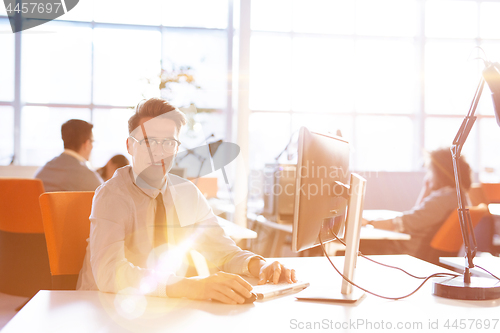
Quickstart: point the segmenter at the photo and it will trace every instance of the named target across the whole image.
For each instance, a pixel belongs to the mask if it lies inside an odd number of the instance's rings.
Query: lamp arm
[[[461,155],[461,151],[466,140],[474,124],[477,117],[474,115],[484,87],[485,80],[481,77],[468,113],[464,119],[450,149],[452,156],[454,171],[458,204],[458,213],[460,225],[466,253],[466,263],[464,277],[464,281],[469,284],[470,280],[470,269],[474,267],[473,260],[477,252],[477,244],[471,220],[469,209],[464,208],[462,193],[462,185],[459,164],[458,162]]]

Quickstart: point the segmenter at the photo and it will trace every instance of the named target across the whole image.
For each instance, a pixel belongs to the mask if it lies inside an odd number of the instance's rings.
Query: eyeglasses
[[[141,140],[137,140],[135,137],[131,136],[128,137],[132,139],[138,143],[139,143],[141,149],[146,150],[148,150],[149,147],[153,152],[157,147],[160,143],[164,151],[169,153],[175,150],[181,143],[181,142],[175,139],[168,138],[163,140],[161,139],[149,138]]]

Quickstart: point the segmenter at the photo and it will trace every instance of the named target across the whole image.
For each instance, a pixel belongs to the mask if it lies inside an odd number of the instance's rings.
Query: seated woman
[[[108,161],[106,165],[96,171],[101,175],[101,176],[104,181],[106,181],[110,179],[113,175],[116,170],[120,168],[130,164],[129,161],[124,155],[119,154],[114,156]]]
[[[449,147],[429,152],[426,163],[427,173],[424,180],[424,185],[414,207],[410,210],[403,213],[403,215],[389,220],[377,220],[373,221],[363,220],[364,225],[368,224],[381,229],[402,232],[411,235],[411,240],[407,241],[396,242],[394,250],[398,253],[405,253],[429,261],[436,261],[434,250],[429,246],[433,237],[452,212],[458,208],[458,204],[452,158]],[[462,186],[463,202],[466,207],[470,205],[467,193],[471,185],[471,170],[469,165],[462,156],[459,160],[459,167]]]

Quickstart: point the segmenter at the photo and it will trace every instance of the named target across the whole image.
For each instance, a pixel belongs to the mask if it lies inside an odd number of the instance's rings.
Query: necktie
[[[167,233],[166,212],[161,191],[156,198],[155,226],[154,229],[154,246],[155,248],[162,245],[167,243]]]

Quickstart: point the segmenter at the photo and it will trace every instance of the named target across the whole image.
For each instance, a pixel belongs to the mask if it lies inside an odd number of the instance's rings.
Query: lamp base
[[[471,277],[471,283],[464,283],[464,276],[460,274],[460,276],[444,280],[440,282],[435,282],[433,286],[433,294],[440,297],[464,300],[485,300],[500,299],[500,281],[495,279],[480,277]]]

